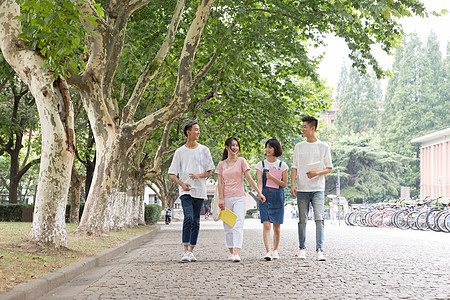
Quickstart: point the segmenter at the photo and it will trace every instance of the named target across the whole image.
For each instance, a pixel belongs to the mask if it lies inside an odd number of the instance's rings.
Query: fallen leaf
[[[49,266],[46,264],[44,264],[43,267],[47,268]]]

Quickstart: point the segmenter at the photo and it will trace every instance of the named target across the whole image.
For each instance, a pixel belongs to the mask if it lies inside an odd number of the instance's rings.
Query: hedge
[[[153,224],[157,222],[160,219],[162,210],[163,210],[162,206],[160,206],[156,204],[145,205],[145,222],[148,224]]]

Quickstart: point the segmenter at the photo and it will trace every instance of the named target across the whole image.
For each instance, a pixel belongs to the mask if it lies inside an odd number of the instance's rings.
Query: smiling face
[[[265,149],[265,153],[267,157],[276,155],[275,154],[275,149],[269,145],[267,145]]]
[[[200,133],[199,125],[198,124],[194,124],[190,129],[186,131],[187,135],[189,140],[195,140],[195,141],[199,139]]]
[[[228,154],[232,154],[236,155],[238,151],[239,153],[240,148],[239,144],[236,140],[232,140],[230,145],[226,147],[228,152],[230,153]]]
[[[307,122],[303,122],[302,124],[302,128],[301,130],[304,137],[309,138],[314,136],[315,132],[315,127],[313,126],[311,126],[311,124]]]

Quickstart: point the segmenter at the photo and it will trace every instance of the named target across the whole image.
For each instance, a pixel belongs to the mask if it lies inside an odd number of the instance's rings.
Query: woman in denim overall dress
[[[260,201],[259,206],[261,222],[263,225],[263,238],[267,254],[263,257],[268,261],[279,258],[278,247],[280,239],[280,226],[283,222],[284,214],[284,202],[285,198],[284,189],[287,185],[288,173],[288,165],[276,158],[282,155],[282,150],[281,145],[277,139],[269,139],[265,145],[265,150],[267,158],[256,165],[258,181],[258,186],[267,200],[263,203]],[[271,224],[273,224],[273,247],[271,247],[270,239],[271,231]],[[272,173],[281,173],[278,178],[272,175],[269,171],[271,169],[279,170]],[[276,187],[271,187],[267,186],[267,180],[271,179]]]

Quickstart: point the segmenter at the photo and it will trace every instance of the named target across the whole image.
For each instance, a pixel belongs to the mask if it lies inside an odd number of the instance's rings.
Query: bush
[[[260,210],[257,208],[253,209],[250,209],[246,211],[246,215],[245,218],[252,218],[253,216],[252,217],[253,213],[254,213]]]
[[[21,222],[22,220],[22,207],[26,206],[25,205],[21,204],[3,204],[1,205],[0,206],[0,221],[5,222]],[[27,205],[28,207],[31,205]],[[32,204],[31,207],[33,207]]]
[[[22,222],[22,209],[25,208],[34,208],[34,204],[1,204],[0,207],[0,221],[3,222]],[[66,205],[66,212],[65,219],[67,223],[69,221],[70,211],[70,205]],[[80,203],[80,219],[84,209],[84,203]]]
[[[157,222],[160,219],[162,210],[163,210],[162,206],[160,206],[155,204],[145,205],[145,222],[148,224],[153,224]]]

